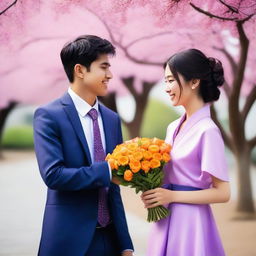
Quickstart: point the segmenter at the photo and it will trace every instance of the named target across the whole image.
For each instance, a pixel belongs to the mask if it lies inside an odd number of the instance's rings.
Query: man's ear
[[[200,79],[192,79],[192,84],[191,82],[192,86],[191,84],[191,89],[195,89],[199,86],[200,82]]]
[[[86,67],[85,67],[80,64],[76,64],[74,67],[74,75],[75,75],[79,78],[83,79],[85,75],[86,70],[87,71]]]

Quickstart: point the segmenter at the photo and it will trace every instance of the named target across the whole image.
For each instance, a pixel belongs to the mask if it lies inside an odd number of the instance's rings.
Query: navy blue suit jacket
[[[102,187],[109,187],[109,199],[110,211],[117,235],[119,239],[117,242],[121,251],[125,249],[133,249],[132,243],[128,230],[123,206],[120,194],[120,187],[110,182],[109,171],[107,162],[92,163],[89,150],[79,117],[72,100],[67,92],[63,97],[37,109],[34,116],[34,136],[35,150],[40,172],[43,179],[48,188],[46,205],[44,215],[42,233],[39,251],[39,256],[84,256],[91,242],[97,223],[98,201],[98,190]],[[118,115],[114,112],[99,103],[99,109],[102,117],[106,141],[106,153],[111,153],[117,144],[122,143],[121,125]]]

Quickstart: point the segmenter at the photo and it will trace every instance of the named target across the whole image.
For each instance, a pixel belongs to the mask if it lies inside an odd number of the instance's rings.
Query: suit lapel
[[[75,132],[78,137],[85,152],[89,162],[89,164],[92,164],[92,162],[89,149],[88,144],[85,137],[84,133],[78,114],[76,110],[73,102],[71,98],[67,92],[61,99],[62,105],[63,103],[64,110],[66,113],[72,125]]]

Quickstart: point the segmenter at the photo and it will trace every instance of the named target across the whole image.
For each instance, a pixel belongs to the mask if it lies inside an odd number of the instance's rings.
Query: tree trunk
[[[252,188],[250,176],[250,150],[247,148],[243,149],[245,150],[241,150],[241,152],[237,153],[236,159],[238,178],[238,200],[237,209],[239,212],[250,213],[254,213],[254,205],[252,193]]]
[[[7,119],[8,115],[13,109],[17,104],[17,102],[10,102],[8,106],[2,109],[0,109],[0,160],[3,156],[2,155],[2,138],[4,126]]]
[[[140,136],[140,131],[144,114],[148,99],[147,97],[143,97],[141,94],[141,96],[136,98],[136,109],[135,116],[133,121],[129,123],[126,123],[127,128],[129,132],[130,138],[134,138]]]
[[[134,119],[130,123],[126,122],[123,123],[125,123],[127,127],[129,132],[130,138],[132,138],[140,136],[140,131],[144,113],[147,104],[150,91],[152,88],[156,83],[154,80],[154,82],[142,81],[142,91],[143,92],[139,93],[136,91],[134,83],[135,77],[129,77],[125,78],[122,78],[123,83],[130,92],[132,96],[133,96],[136,103],[136,109]]]
[[[117,112],[116,99],[116,93],[114,92],[109,93],[107,96],[102,97],[98,97],[99,101],[103,103],[105,106],[109,108],[115,112]]]

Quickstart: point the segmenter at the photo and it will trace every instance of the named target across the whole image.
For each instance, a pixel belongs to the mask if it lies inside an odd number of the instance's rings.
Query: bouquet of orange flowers
[[[117,146],[116,147],[112,154],[107,154],[106,159],[110,164],[113,176],[118,178],[121,183],[121,185],[128,186],[135,188],[136,193],[145,191],[156,188],[161,186],[163,181],[163,167],[170,159],[170,154],[171,146],[162,140],[155,138],[152,139],[148,138],[135,138]],[[158,206],[153,208],[149,208],[147,221],[150,222],[154,221],[155,222],[169,215],[169,210],[163,206]]]

